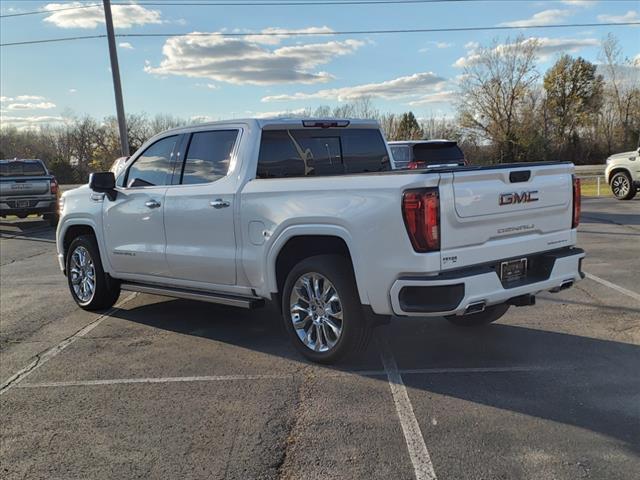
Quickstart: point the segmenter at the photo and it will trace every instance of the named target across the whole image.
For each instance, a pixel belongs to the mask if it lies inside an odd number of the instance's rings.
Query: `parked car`
[[[429,168],[437,166],[461,166],[466,165],[464,154],[455,141],[439,139],[435,140],[403,141],[392,141],[388,143],[392,154],[393,169],[414,169]]]
[[[312,361],[333,362],[366,346],[373,326],[387,322],[391,315],[430,317],[444,316],[455,325],[477,326],[499,319],[512,306],[533,305],[537,292],[567,289],[582,278],[581,261],[585,252],[575,247],[580,205],[579,181],[572,178],[573,164],[559,162],[390,171],[388,147],[376,122],[361,120],[248,119],[213,123],[170,130],[151,138],[127,162],[120,176],[110,172],[92,174],[89,184],[62,194],[61,219],[56,235],[59,266],[66,275],[72,297],[82,309],[95,310],[111,307],[123,289],[255,309],[270,300],[281,310],[286,330],[296,348]]]
[[[54,176],[50,173],[42,160],[36,159],[6,159],[0,161],[0,216],[3,218],[9,215],[14,215],[20,218],[25,218],[29,215],[34,214],[40,215],[54,227],[58,221],[58,202],[59,186]]]
[[[608,184],[609,184],[613,194],[618,200],[629,200],[633,199],[640,188],[640,147],[633,151],[620,153],[612,155],[606,160],[605,177]]]

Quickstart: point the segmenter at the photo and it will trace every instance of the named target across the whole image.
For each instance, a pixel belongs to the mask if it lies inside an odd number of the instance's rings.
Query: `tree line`
[[[400,114],[379,112],[369,97],[332,107],[325,106],[294,113],[300,117],[371,118],[378,120],[388,140],[444,138],[458,141],[470,163],[520,162],[548,160],[570,160],[577,164],[601,164],[609,154],[637,148],[640,131],[640,65],[624,57],[616,37],[609,35],[602,43],[598,64],[564,54],[542,75],[536,67],[541,48],[536,40],[520,37],[512,41],[480,47],[464,70],[459,83],[455,117],[418,118],[410,111]],[[88,115],[71,119],[63,124],[23,130],[3,126],[0,130],[0,158],[42,158],[63,183],[85,182],[89,172],[107,169],[120,154],[118,127],[114,116],[98,120]],[[168,115],[127,115],[129,143],[132,153],[153,135],[167,129],[196,122]]]

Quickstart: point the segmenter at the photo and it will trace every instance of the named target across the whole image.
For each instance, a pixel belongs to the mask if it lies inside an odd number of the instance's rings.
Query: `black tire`
[[[282,301],[282,312],[285,329],[295,347],[307,358],[314,362],[328,364],[335,363],[343,359],[348,355],[354,355],[366,348],[371,335],[372,328],[366,321],[360,301],[353,272],[348,260],[340,255],[317,255],[303,260],[293,267],[287,276],[283,290]],[[297,281],[304,276],[312,273],[321,275],[332,284],[340,300],[331,309],[341,306],[342,318],[340,325],[342,331],[331,347],[325,351],[316,351],[305,344],[299,336],[293,324],[291,309],[292,292]],[[322,336],[325,341],[325,346],[329,346],[329,338],[334,332],[325,325]],[[313,321],[310,315],[304,315],[308,319],[309,331],[313,328]],[[329,318],[336,325],[337,316]],[[307,305],[311,311],[311,303]],[[322,327],[318,327],[317,334]],[[316,344],[318,339],[316,335]]]
[[[17,215],[17,218],[22,219],[28,218],[26,217],[29,215],[25,215],[24,214],[20,215]]]
[[[120,294],[120,284],[105,273],[100,259],[99,250],[95,237],[92,235],[82,235],[75,238],[70,245],[66,255],[66,270],[69,289],[74,300],[81,308],[91,311],[107,309],[113,306],[116,302]],[[92,295],[88,298],[80,298],[74,289],[73,283],[75,277],[72,273],[74,252],[82,247],[88,254],[93,264],[95,286]]]
[[[460,316],[453,315],[445,317],[449,322],[457,326],[468,327],[475,327],[485,325],[493,322],[499,319],[506,314],[510,306],[506,304],[497,304],[499,305],[488,306],[483,312]]]
[[[50,226],[55,228],[58,224],[59,219],[59,215],[56,213],[52,214],[46,214],[43,216],[43,220],[47,221]]]
[[[634,186],[631,178],[628,173],[622,171],[618,171],[611,177],[610,184],[611,190],[614,196],[619,200],[630,200],[634,198],[637,192],[636,188]]]

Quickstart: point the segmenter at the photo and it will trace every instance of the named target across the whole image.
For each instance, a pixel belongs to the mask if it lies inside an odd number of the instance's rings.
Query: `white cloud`
[[[499,26],[519,27],[523,27],[541,25],[550,25],[560,23],[567,17],[571,15],[571,11],[567,10],[553,9],[549,9],[536,13],[531,17],[527,19],[518,20],[500,23]]]
[[[306,36],[321,35],[326,35],[332,33],[332,29],[326,26],[320,27],[311,27],[300,29],[286,29],[275,27],[271,27],[261,30],[261,33],[257,34],[250,34],[242,38],[247,41],[269,45],[276,45],[280,43],[282,39],[289,37],[302,35]]]
[[[429,51],[434,47],[438,49],[444,49],[449,48],[455,45],[454,43],[446,42],[431,41],[426,43],[430,46],[419,49],[419,52],[423,53]]]
[[[640,68],[640,53],[633,58],[633,63],[635,66]]]
[[[3,127],[15,127],[19,129],[26,129],[38,127],[43,125],[52,124],[63,123],[66,119],[60,116],[28,116],[24,117],[16,116],[8,116],[2,115],[0,118]]]
[[[531,37],[522,42],[527,43],[537,41],[538,45],[538,59],[542,61],[546,60],[552,55],[559,52],[566,53],[575,53],[583,48],[590,47],[596,47],[600,45],[600,41],[593,38],[575,39],[565,38]],[[468,48],[467,55],[458,59],[452,66],[463,68],[472,65],[478,61],[481,57],[478,44],[467,44]],[[495,47],[494,51],[503,51],[514,47],[516,44],[512,43],[510,44],[500,44]]]
[[[442,103],[452,103],[457,98],[458,94],[455,90],[444,90],[442,91],[426,95],[416,100],[412,101],[407,104],[410,106],[422,106],[431,104]]]
[[[589,7],[595,5],[597,2],[594,0],[562,0],[561,3],[572,6],[579,7]]]
[[[143,69],[148,73],[158,75],[175,75],[196,78],[203,78],[226,83],[263,85],[285,83],[317,83],[327,81],[333,77],[325,71],[315,71],[316,67],[326,64],[336,57],[351,54],[364,45],[362,41],[349,39],[342,41],[330,41],[323,43],[283,46],[273,49],[258,42],[240,38],[223,37],[215,34],[201,34],[194,32],[187,35],[169,38],[165,43],[162,50],[164,57],[158,66],[154,66],[149,63]]]
[[[0,97],[0,102],[9,102],[13,101],[22,102],[37,101],[41,101],[45,100],[45,97],[36,95],[19,95],[15,97],[8,97],[4,96]]]
[[[298,109],[279,111],[253,113],[253,118],[288,118],[307,117],[308,113],[307,109],[303,108]]]
[[[71,94],[73,94],[77,92],[77,89],[73,88],[71,88],[67,91]]]
[[[326,89],[311,93],[299,93],[269,96],[262,98],[263,102],[290,100],[325,99],[329,100],[348,101],[364,97],[391,99],[414,96],[426,93],[431,90],[437,90],[445,85],[446,79],[438,76],[432,72],[423,72],[378,83],[372,83],[349,87]]]
[[[12,103],[8,104],[6,108],[9,110],[34,110],[51,109],[56,107],[55,103],[49,102],[41,102],[37,103]]]
[[[638,12],[633,10],[629,10],[626,14],[622,15],[618,15],[602,14],[597,17],[600,22],[615,23],[633,22],[639,20]]]
[[[81,2],[72,2],[70,3],[51,3],[44,6],[44,10],[52,12],[43,20],[61,28],[69,28],[92,29],[104,24],[104,13],[102,5],[98,4],[94,7],[86,8],[80,8],[73,10],[69,9],[60,11],[54,11],[62,8],[87,6]],[[140,5],[133,4],[131,5],[112,5],[112,10],[114,26],[118,28],[130,28],[135,25],[158,24],[162,23],[161,16],[161,12],[157,10],[148,9]]]
[[[121,48],[124,49],[133,50],[134,48],[131,43],[127,42],[121,42],[117,45]]]

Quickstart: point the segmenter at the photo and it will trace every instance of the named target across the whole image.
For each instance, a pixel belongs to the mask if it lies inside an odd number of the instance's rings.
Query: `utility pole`
[[[118,62],[115,40],[110,0],[103,0],[105,19],[108,41],[115,96],[121,146],[122,156],[126,157],[130,156],[127,130],[124,109]]]

